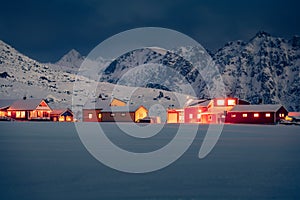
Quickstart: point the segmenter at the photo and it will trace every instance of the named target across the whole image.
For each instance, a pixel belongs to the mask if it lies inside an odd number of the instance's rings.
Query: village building
[[[7,110],[7,117],[17,120],[50,120],[50,114],[52,110],[51,109],[46,102],[42,99],[24,99],[20,100],[17,100],[12,103]]]
[[[50,119],[51,121],[66,122],[73,122],[74,120],[74,115],[72,111],[68,108],[66,109],[60,109],[52,110],[52,112],[50,114]]]
[[[300,122],[300,112],[289,112],[287,117],[286,115],[285,121],[286,120],[293,122]]]
[[[167,112],[167,123],[184,123],[184,109],[176,108],[178,109],[173,108],[172,109],[168,109]]]
[[[16,99],[0,99],[0,120],[10,120],[10,117],[8,117],[8,110],[7,112],[8,108],[13,104],[14,101],[15,103]]]
[[[96,101],[86,104],[83,109],[83,121],[86,122],[139,122],[139,120],[144,118],[148,116],[148,111],[145,107],[141,105],[137,106],[128,106],[126,102],[122,100],[115,98],[111,99],[113,100],[105,99],[97,99]]]
[[[229,123],[238,123],[257,124],[275,124],[286,117],[288,114],[288,112],[282,105],[278,104],[262,104],[260,105],[236,105],[232,110],[228,111],[226,118],[226,122]]]

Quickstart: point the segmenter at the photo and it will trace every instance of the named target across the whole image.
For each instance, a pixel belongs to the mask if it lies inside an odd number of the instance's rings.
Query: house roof
[[[4,109],[7,108],[13,104],[17,99],[0,99],[0,109]]]
[[[85,109],[101,109],[105,108],[109,106],[111,102],[111,99],[96,99],[95,101],[91,101],[86,103],[84,106]]]
[[[13,102],[13,103],[9,108],[8,110],[35,110],[43,100],[44,99],[24,99],[26,100],[21,99],[23,100],[18,100]]]
[[[211,101],[212,100],[204,99],[199,99],[195,100],[191,100],[190,102],[188,102],[186,106],[189,107],[194,107],[198,106],[196,107],[200,106],[207,107]]]
[[[61,115],[66,112],[67,112],[67,111],[72,113],[72,111],[71,110],[67,108],[68,109],[58,109],[52,110],[51,115]]]
[[[139,105],[137,106],[128,106],[130,107],[126,106],[109,106],[102,109],[101,112],[135,112],[138,108],[143,107],[145,106]]]
[[[277,104],[265,104],[263,105],[238,105],[234,106],[232,110],[228,112],[275,112],[279,110],[282,106],[283,105]]]

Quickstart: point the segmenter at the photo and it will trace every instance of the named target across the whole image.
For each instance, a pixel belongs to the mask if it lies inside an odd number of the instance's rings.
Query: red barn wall
[[[102,120],[98,118],[98,114],[100,113],[100,109],[83,109],[83,122],[99,122]],[[89,114],[92,114],[92,118],[89,118]]]

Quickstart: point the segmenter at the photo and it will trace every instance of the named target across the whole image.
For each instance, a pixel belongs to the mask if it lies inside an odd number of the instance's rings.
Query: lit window
[[[21,111],[20,116],[20,118],[25,118],[25,111]]]
[[[228,106],[232,106],[236,105],[236,103],[235,99],[228,99]]]
[[[259,113],[254,113],[254,117],[256,118],[259,117]]]
[[[220,106],[224,106],[225,105],[225,101],[223,99],[219,99],[218,101],[217,99],[217,105]]]
[[[10,117],[11,115],[11,111],[8,111],[7,115]]]
[[[1,117],[5,116],[5,112],[1,111],[0,110],[0,115]]]
[[[88,116],[89,119],[92,119],[92,113],[89,113]]]
[[[121,116],[124,117],[127,115],[125,113],[121,113]]]
[[[65,121],[65,120],[64,116],[60,116],[59,119],[60,122]]]
[[[285,116],[282,112],[281,114],[280,112],[279,117],[284,117]]]
[[[20,118],[21,116],[21,112],[20,111],[16,111],[16,118]]]
[[[111,116],[114,117],[116,115],[113,113],[111,113]]]
[[[234,118],[236,117],[236,114],[232,114],[231,117]]]
[[[200,109],[197,111],[200,113],[203,111]]]
[[[101,119],[102,118],[102,114],[100,113],[98,113],[98,118]]]
[[[189,114],[189,118],[192,119],[193,118],[193,114]]]
[[[244,117],[247,117],[247,114],[245,113],[241,115]]]
[[[201,114],[197,114],[197,119],[200,119],[201,118]]]
[[[72,117],[70,116],[66,116],[66,121],[72,121]]]
[[[266,113],[265,115],[266,117],[270,117],[272,115],[270,113]]]

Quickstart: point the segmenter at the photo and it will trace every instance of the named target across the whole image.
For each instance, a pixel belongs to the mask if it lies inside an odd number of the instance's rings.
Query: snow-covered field
[[[198,153],[208,126],[204,125],[200,126],[197,136],[192,145],[180,159],[164,169],[146,174],[130,174],[121,172],[108,168],[96,160],[90,155],[82,144],[76,131],[74,124],[70,123],[32,122],[0,122],[0,199],[6,200],[13,199],[41,199],[45,200],[50,199],[78,199],[82,200],[97,199],[300,199],[300,126],[278,126],[241,125],[225,125],[220,139],[211,153],[203,159],[198,159]],[[141,152],[149,151],[163,147],[171,140],[178,125],[169,124],[157,135],[148,139],[138,139],[120,133],[114,124],[102,124],[110,139],[121,147],[132,151]],[[195,125],[185,125],[186,135],[190,127]]]

